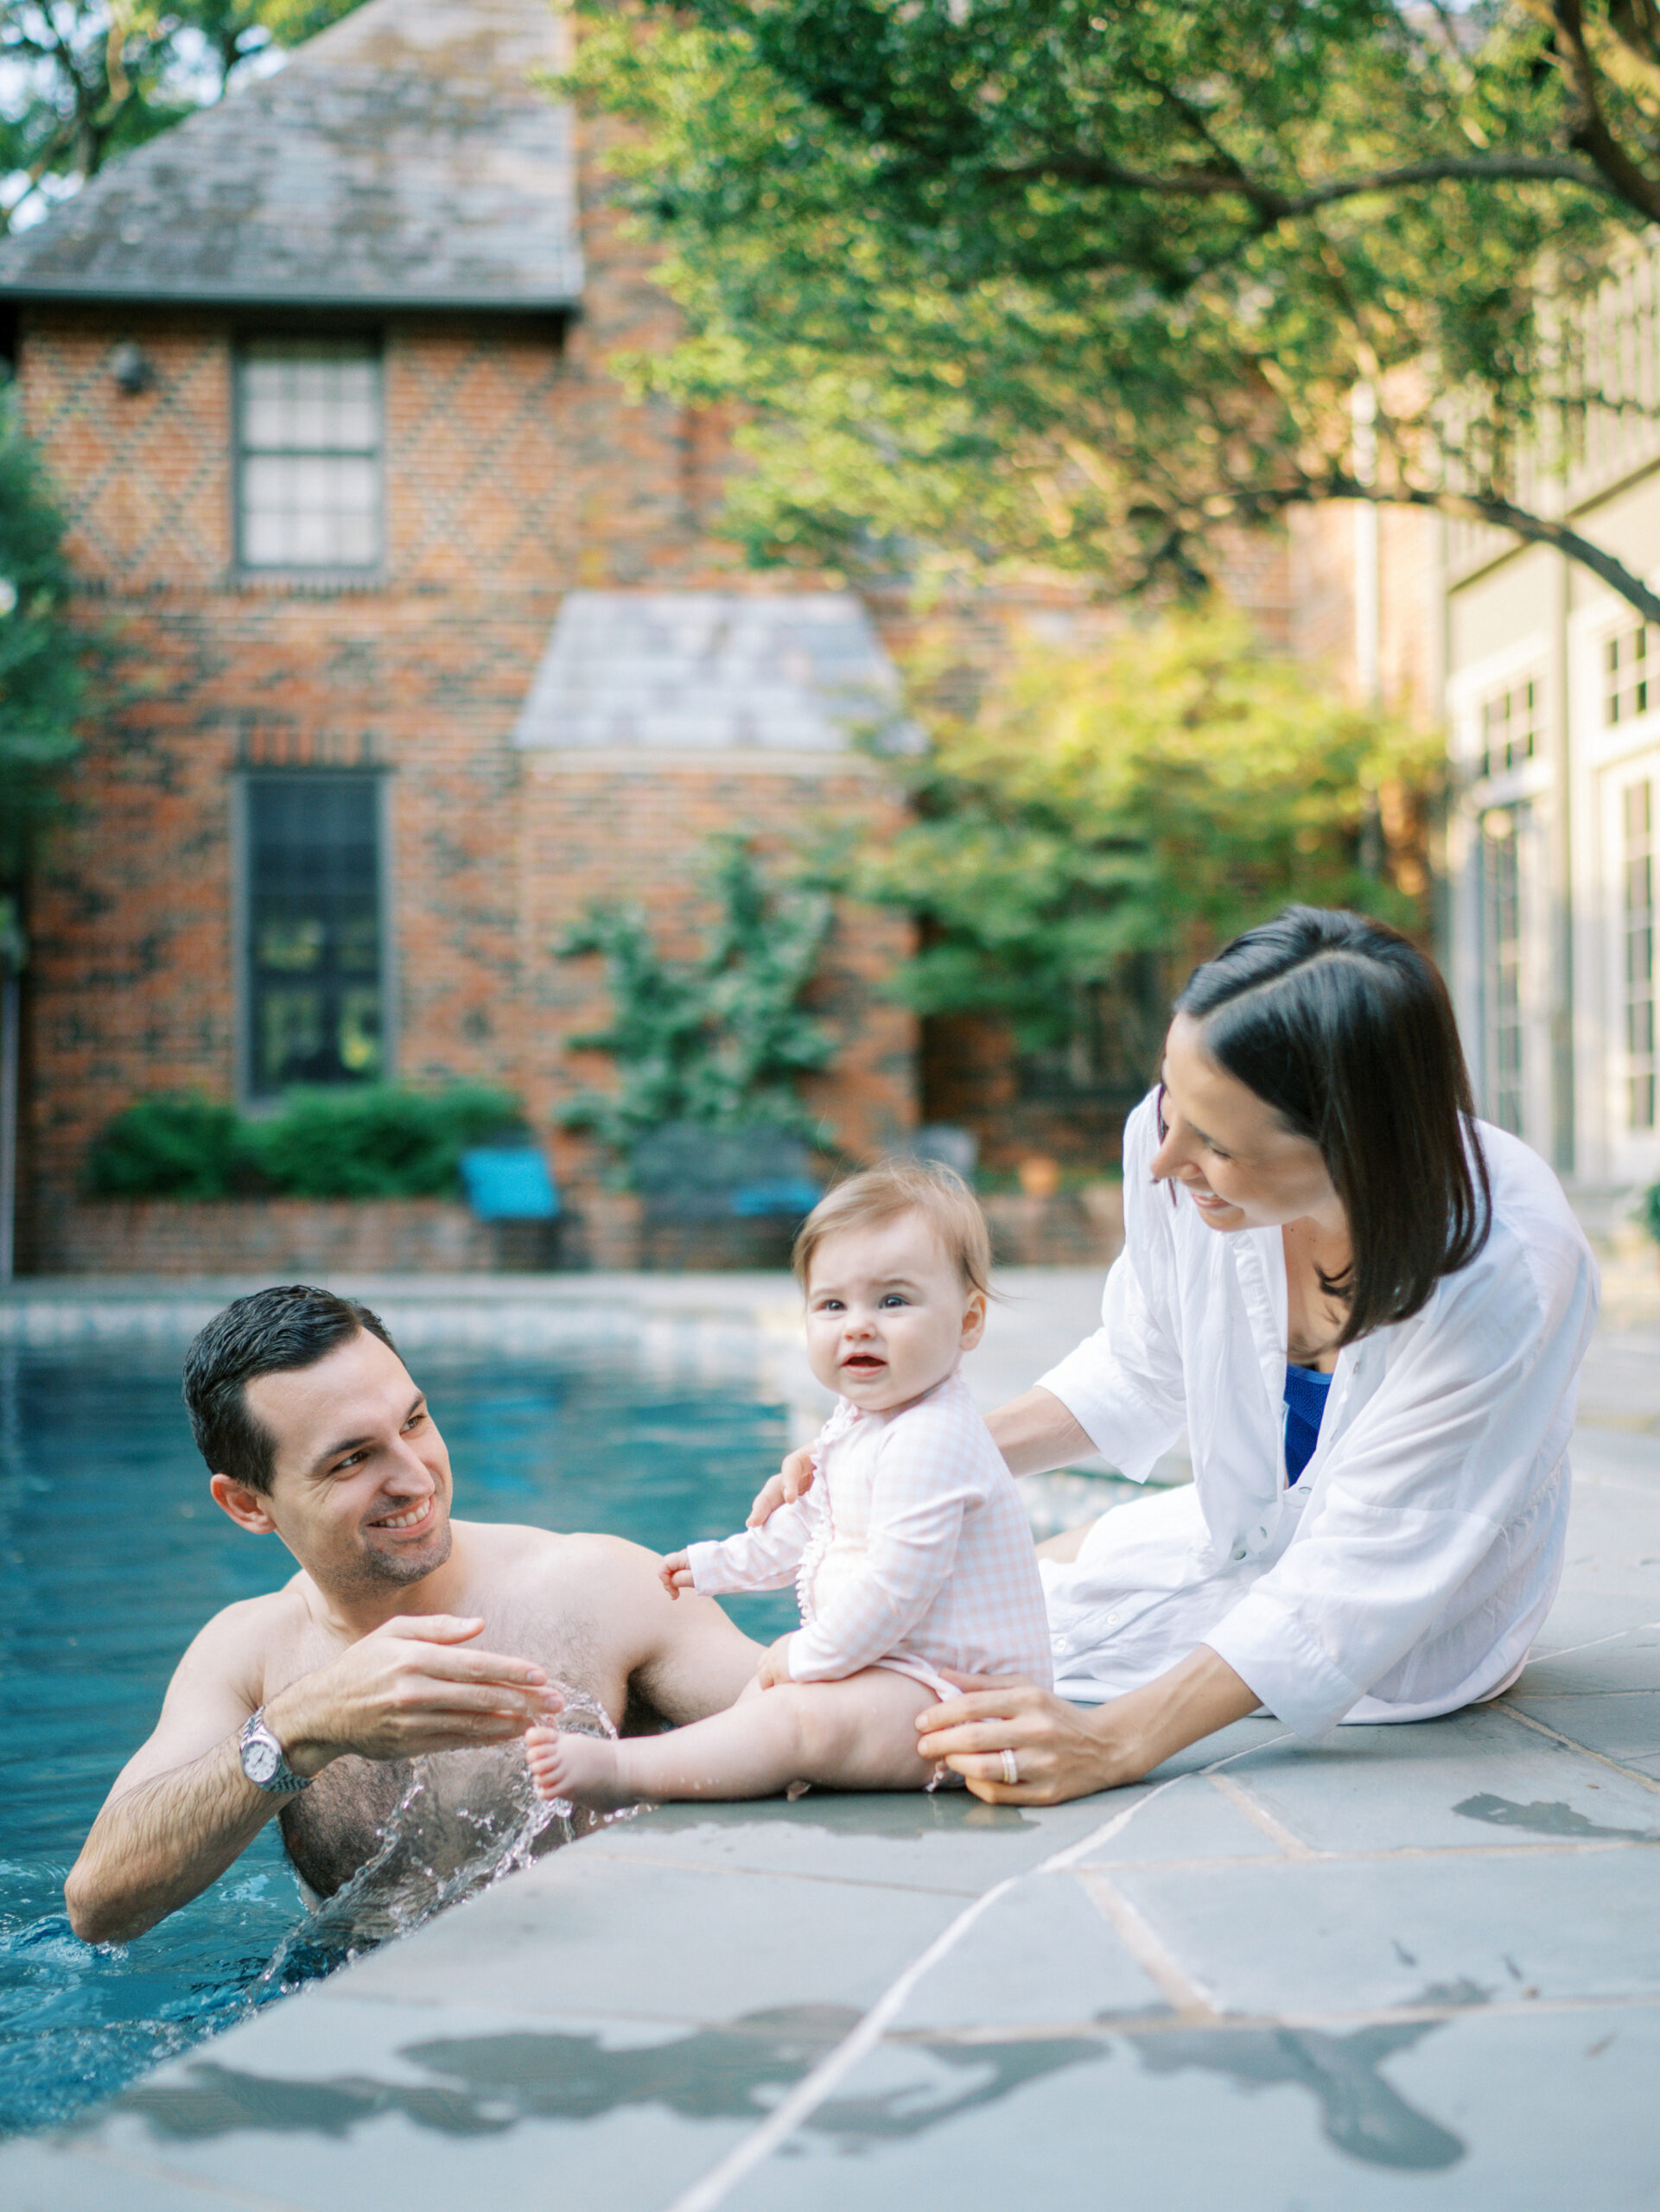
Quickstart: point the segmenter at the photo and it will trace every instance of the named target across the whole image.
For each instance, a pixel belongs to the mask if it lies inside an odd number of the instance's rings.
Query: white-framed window
[[[1660,657],[1656,654],[1649,626],[1641,622],[1623,627],[1605,639],[1603,649],[1603,720],[1609,728],[1632,721],[1660,704]]]
[[[1625,1050],[1627,1127],[1633,1132],[1652,1131],[1657,1126],[1657,1047],[1655,975],[1656,893],[1654,785],[1649,778],[1628,782],[1621,795],[1622,855],[1621,904],[1624,1038]]]
[[[1501,776],[1536,758],[1540,747],[1542,695],[1542,685],[1537,675],[1530,674],[1485,695],[1480,702],[1479,742],[1476,772],[1484,779]]]
[[[248,340],[239,351],[236,383],[238,563],[245,569],[375,569],[383,554],[381,353],[375,340],[360,337],[282,337]]]
[[[1528,808],[1518,806],[1490,808],[1481,818],[1482,953],[1487,1116],[1498,1126],[1519,1135],[1523,1130],[1526,1103],[1525,1015],[1523,992],[1524,924],[1522,849],[1526,833]]]

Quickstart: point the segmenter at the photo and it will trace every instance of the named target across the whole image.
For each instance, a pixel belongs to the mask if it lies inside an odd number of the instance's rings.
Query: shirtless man
[[[187,1356],[184,1394],[216,1503],[243,1530],[277,1535],[300,1568],[278,1592],[226,1606],[194,1640],[174,1675],[156,1729],[118,1776],[65,1885],[71,1925],[86,1941],[130,1941],[201,1891],[236,1859],[275,1813],[296,1871],[316,1892],[330,1895],[379,1851],[385,1824],[418,1772],[470,1834],[506,1802],[531,1802],[518,1740],[530,1722],[558,1703],[555,1681],[595,1698],[620,1729],[690,1721],[727,1707],[753,1676],[761,1652],[710,1599],[669,1600],[654,1554],[616,1538],[452,1521],[449,1460],[423,1397],[372,1313],[322,1290],[290,1286],[240,1298],[202,1330]],[[420,1872],[431,1864],[431,1836],[422,1839]]]

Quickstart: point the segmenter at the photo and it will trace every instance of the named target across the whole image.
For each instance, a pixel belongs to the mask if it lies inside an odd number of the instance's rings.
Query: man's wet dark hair
[[[1467,1071],[1447,987],[1434,963],[1394,929],[1352,912],[1297,906],[1239,937],[1192,976],[1174,1007],[1200,1025],[1205,1051],[1274,1110],[1288,1128],[1317,1144],[1349,1223],[1354,1260],[1346,1277],[1323,1282],[1349,1308],[1340,1344],[1419,1313],[1441,1278],[1466,1265],[1483,1248],[1491,1225],[1491,1193]]]
[[[276,1440],[246,1406],[245,1385],[260,1376],[308,1369],[361,1332],[397,1350],[380,1318],[365,1306],[314,1286],[291,1285],[270,1287],[238,1299],[209,1321],[194,1339],[185,1357],[182,1392],[195,1441],[212,1472],[222,1472],[255,1491],[269,1492],[274,1471]]]

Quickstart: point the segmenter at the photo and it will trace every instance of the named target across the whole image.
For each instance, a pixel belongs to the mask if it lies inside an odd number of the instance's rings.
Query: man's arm
[[[660,1580],[658,1555],[623,1539],[593,1535],[567,1540],[583,1548],[581,1563],[582,1586],[595,1621],[607,1640],[631,1694],[672,1725],[679,1726],[728,1707],[753,1678],[765,1648],[744,1635],[713,1599],[686,1590],[671,1600]]]
[[[65,1885],[66,1903],[73,1930],[87,1942],[129,1941],[197,1895],[232,1864],[285,1800],[249,1783],[239,1764],[240,1727],[263,1700],[268,1722],[296,1771],[308,1777],[346,1752],[375,1759],[399,1759],[514,1739],[545,1707],[546,1674],[531,1662],[463,1648],[481,1631],[481,1621],[436,1616],[396,1618],[351,1646],[335,1661],[264,1699],[266,1654],[282,1600],[264,1599],[226,1609],[200,1633],[176,1669],[156,1732],[121,1772]]]
[[[97,1942],[129,1941],[207,1886],[244,1850],[283,1802],[249,1783],[240,1767],[238,1738],[241,1726],[258,1703],[260,1622],[274,1601],[258,1599],[228,1608],[200,1630],[175,1671],[156,1730],[120,1772],[64,1885],[70,1924],[83,1940]]]

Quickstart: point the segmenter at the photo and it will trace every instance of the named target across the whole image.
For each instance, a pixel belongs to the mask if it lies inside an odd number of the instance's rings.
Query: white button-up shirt
[[[797,1585],[805,1626],[789,1639],[789,1672],[795,1681],[841,1679],[874,1664],[910,1675],[944,1697],[958,1694],[939,1670],[1051,1680],[1044,1594],[1026,1514],[1016,1485],[959,1373],[954,1373],[911,1404],[887,1414],[862,1412],[843,1399],[813,1447],[817,1479],[798,1503],[777,1509],[762,1527],[687,1550],[696,1591],[712,1594]]]
[[[1477,1258],[1441,1281],[1412,1319],[1381,1329],[1339,1352],[1316,1450],[1297,1485],[1288,1487],[1282,1447],[1288,1296],[1281,1230],[1210,1229],[1185,1192],[1150,1181],[1157,1108],[1151,1096],[1129,1117],[1124,1144],[1126,1244],[1105,1285],[1103,1329],[1040,1379],[1121,1472],[1142,1481],[1187,1426],[1195,1481],[1110,1512],[1091,1529],[1075,1564],[1044,1563],[1059,1691],[1077,1701],[1103,1701],[1157,1675],[1204,1643],[1218,1652],[1274,1713],[1301,1736],[1316,1737],[1339,1721],[1415,1720],[1497,1694],[1517,1674],[1554,1598],[1563,1554],[1578,1373],[1595,1317],[1599,1285],[1590,1250],[1549,1168],[1515,1137],[1480,1123],[1493,1196],[1491,1231]]]

